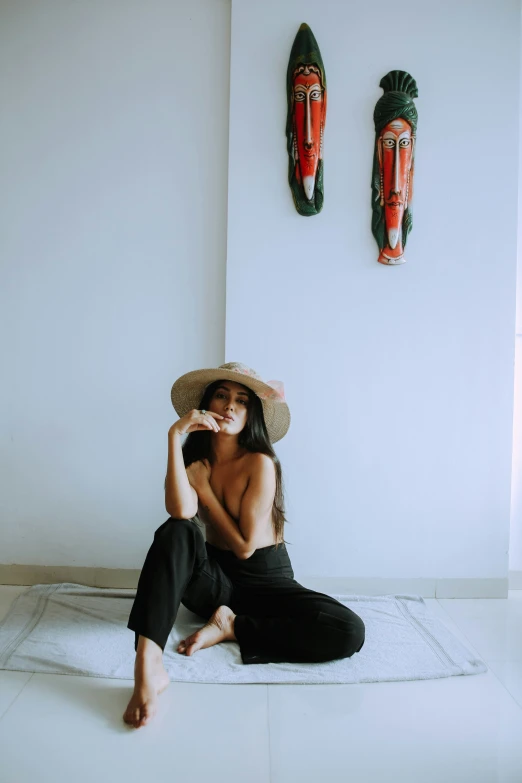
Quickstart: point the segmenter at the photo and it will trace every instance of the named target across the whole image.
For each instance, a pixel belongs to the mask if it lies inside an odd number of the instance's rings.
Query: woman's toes
[[[187,650],[195,644],[199,638],[200,634],[200,631],[198,631],[188,637],[187,638],[184,643],[185,646]]]

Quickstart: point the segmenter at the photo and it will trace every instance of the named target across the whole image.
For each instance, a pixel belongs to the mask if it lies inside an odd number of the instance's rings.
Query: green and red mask
[[[417,123],[417,111],[412,98],[419,96],[415,80],[404,71],[391,71],[381,80],[380,87],[385,91],[374,108],[374,122],[376,131],[372,180],[372,231],[380,249],[378,261],[389,266],[405,263],[404,250],[408,234],[412,226],[411,204],[413,192],[414,158]]]
[[[319,48],[311,30],[306,24],[302,24],[293,43],[287,73],[287,91],[288,109],[286,130],[289,161],[289,182],[296,208],[301,215],[310,216],[321,211],[324,199],[323,184],[323,138],[326,115],[327,96],[325,71]]]

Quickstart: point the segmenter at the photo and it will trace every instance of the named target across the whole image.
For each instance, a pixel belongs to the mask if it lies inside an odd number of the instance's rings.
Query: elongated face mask
[[[416,81],[406,72],[397,70],[388,72],[379,82],[384,93],[377,102],[374,111],[375,139],[372,178],[372,231],[379,248],[379,264],[396,265],[405,263],[404,249],[412,226],[412,209],[416,135],[418,118],[414,100],[418,95]]]
[[[377,142],[382,185],[381,198],[381,204],[384,208],[387,242],[390,250],[395,251],[398,245],[402,245],[401,239],[403,218],[408,201],[413,150],[413,142],[411,124],[400,118],[385,125]]]
[[[296,160],[296,178],[303,188],[305,196],[309,202],[313,199],[317,172],[319,160],[322,159],[322,144],[324,113],[324,89],[321,83],[319,68],[309,65],[299,67],[293,80],[294,112],[294,156]]]
[[[324,130],[326,119],[327,91],[325,71],[318,45],[309,26],[302,23],[293,43],[288,64],[286,79],[288,110],[286,128],[288,159],[288,179],[296,210],[303,216],[317,215],[322,210],[324,198],[323,173]]]

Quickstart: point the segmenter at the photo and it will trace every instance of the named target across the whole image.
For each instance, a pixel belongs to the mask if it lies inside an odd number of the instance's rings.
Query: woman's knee
[[[363,621],[358,617],[359,622],[355,623],[350,631],[346,635],[344,642],[344,657],[351,657],[354,653],[359,652],[364,644],[365,638],[365,627]]]
[[[364,643],[364,631],[362,634],[357,630],[344,630],[344,629],[329,637],[328,646],[332,659],[349,658],[361,649]]]
[[[361,618],[347,608],[347,613],[341,613],[337,616],[324,612],[320,611],[318,619],[323,629],[323,639],[325,644],[332,659],[344,658],[351,657],[355,652],[359,652],[364,644],[365,636],[365,625]]]
[[[154,540],[170,540],[180,536],[193,535],[199,531],[195,522],[191,519],[170,517],[155,531]]]

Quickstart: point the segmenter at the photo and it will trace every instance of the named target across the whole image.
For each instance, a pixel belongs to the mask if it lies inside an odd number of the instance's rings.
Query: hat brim
[[[260,380],[235,371],[217,368],[210,368],[188,372],[176,380],[171,389],[171,401],[180,418],[186,415],[190,410],[197,409],[206,388],[212,382],[223,379],[236,382],[250,389],[260,397],[263,408],[265,423],[271,443],[274,443],[283,438],[289,429],[291,418],[287,403],[276,395],[272,387]],[[265,400],[261,395],[273,395]]]

